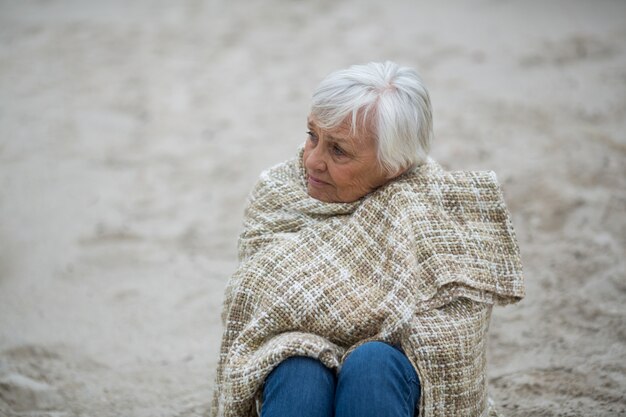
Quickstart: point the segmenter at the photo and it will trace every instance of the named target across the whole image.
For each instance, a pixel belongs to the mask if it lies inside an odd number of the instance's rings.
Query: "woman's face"
[[[374,137],[368,132],[356,135],[350,134],[350,123],[346,122],[334,130],[325,130],[318,127],[313,116],[308,117],[308,137],[304,148],[303,161],[307,176],[307,191],[310,196],[324,202],[352,202],[357,200],[384,184],[389,180],[377,157],[377,149]]]

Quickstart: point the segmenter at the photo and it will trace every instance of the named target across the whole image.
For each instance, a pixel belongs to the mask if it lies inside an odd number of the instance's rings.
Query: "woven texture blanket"
[[[510,218],[494,174],[490,172],[446,172],[432,160],[406,173],[354,203],[325,203],[307,196],[302,151],[298,157],[264,172],[249,198],[239,243],[240,265],[227,286],[222,317],[224,329],[211,412],[211,416],[255,416],[265,376],[284,359],[297,355],[317,358],[330,368],[339,370],[344,357],[357,346],[367,341],[378,340],[400,345],[417,371],[422,385],[420,416],[479,416],[488,413],[485,361],[486,337],[492,305],[516,302],[524,296],[520,256]]]

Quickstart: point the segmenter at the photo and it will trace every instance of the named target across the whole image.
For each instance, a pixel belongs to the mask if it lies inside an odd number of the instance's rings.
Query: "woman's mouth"
[[[320,187],[324,186],[329,185],[328,183],[321,180],[317,178],[312,176],[309,173],[308,178],[308,184],[315,187]]]

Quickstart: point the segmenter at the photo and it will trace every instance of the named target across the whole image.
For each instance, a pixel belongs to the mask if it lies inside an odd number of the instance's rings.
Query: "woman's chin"
[[[313,198],[323,202],[328,203],[334,202],[328,195],[317,188],[309,185],[307,188],[307,192],[309,196]]]

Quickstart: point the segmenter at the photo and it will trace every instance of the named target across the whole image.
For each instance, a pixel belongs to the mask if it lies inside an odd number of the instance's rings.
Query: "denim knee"
[[[409,381],[417,382],[418,378],[416,373],[405,354],[399,348],[383,342],[374,341],[365,343],[354,350],[345,360],[342,369],[342,373],[345,372],[351,373],[356,371],[362,378],[366,378],[370,374],[377,378],[390,369],[400,372]]]
[[[281,362],[270,374],[267,379],[274,378],[280,378],[284,381],[294,378],[312,380],[325,384],[334,383],[334,373],[323,365],[320,361],[310,357],[300,356],[293,356],[295,357],[290,357]]]
[[[336,416],[342,417],[383,415],[390,416],[413,416],[420,397],[420,388],[418,376],[410,362],[401,350],[383,342],[368,342],[355,349],[345,360],[338,377],[338,384],[335,398],[336,406]]]
[[[296,356],[287,359],[282,362],[270,373],[266,379],[263,391],[263,399],[261,413],[262,417],[288,416],[295,415],[307,417],[328,416],[333,414],[335,386],[336,385],[334,372],[327,368],[318,360],[307,357]]]

